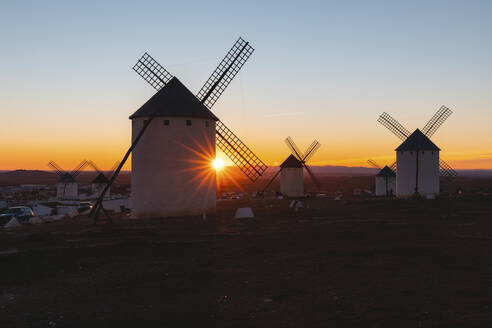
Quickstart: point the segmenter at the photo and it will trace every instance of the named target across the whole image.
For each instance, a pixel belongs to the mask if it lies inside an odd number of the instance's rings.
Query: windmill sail
[[[210,109],[215,103],[225,90],[232,80],[242,67],[254,51],[250,44],[241,38],[239,38],[214,71],[197,94],[198,99],[206,106]]]
[[[136,72],[153,87],[158,91],[163,87],[171,80],[173,76],[162,66],[153,58],[147,53],[144,54],[138,61],[134,66],[133,69]]]
[[[254,50],[245,40],[239,38],[212,74],[198,93],[197,98],[210,109],[216,102],[251,55]],[[221,120],[216,123],[216,145],[253,183],[265,172],[268,167],[238,138],[236,134],[229,129]]]

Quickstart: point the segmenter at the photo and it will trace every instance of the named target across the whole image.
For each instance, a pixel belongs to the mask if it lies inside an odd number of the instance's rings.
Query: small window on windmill
[[[191,126],[192,125],[192,121],[190,120],[186,120],[186,124],[187,126]]]
[[[170,120],[167,120],[167,119],[163,121],[164,126],[169,126],[170,124]]]

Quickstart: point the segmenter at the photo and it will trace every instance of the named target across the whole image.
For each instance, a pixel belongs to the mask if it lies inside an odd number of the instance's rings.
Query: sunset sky
[[[2,126],[0,130],[0,170],[19,169],[48,169],[47,162],[52,159],[66,169],[72,169],[82,158],[94,160],[102,169],[108,169],[123,156],[129,145],[131,133],[129,116],[154,94],[154,90],[130,68],[146,50],[195,94],[239,36],[251,42],[256,51],[212,110],[267,164],[273,165],[283,161],[289,152],[283,140],[290,135],[303,150],[316,138],[322,145],[310,164],[362,166],[369,157],[383,164],[393,160],[399,140],[375,120],[385,110],[410,130],[422,127],[443,104],[455,112],[431,139],[442,149],[441,157],[457,169],[492,168],[492,1],[270,1],[195,1],[111,1],[11,1],[0,4],[0,109]]]

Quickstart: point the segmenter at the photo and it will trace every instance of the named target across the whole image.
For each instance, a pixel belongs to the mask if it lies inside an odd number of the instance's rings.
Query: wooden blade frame
[[[84,159],[85,160],[82,160],[76,168],[70,173],[74,179],[77,175],[78,175],[83,168],[88,165],[88,161]]]
[[[101,174],[102,172],[92,160],[88,162],[88,165],[92,167],[97,173]]]
[[[410,132],[397,121],[395,119],[385,112],[383,112],[380,116],[377,121],[387,128],[392,132],[399,138],[402,140],[404,140],[410,136]]]
[[[371,159],[367,160],[368,163],[375,168],[381,170],[382,168],[381,166],[376,163],[376,162]]]
[[[253,183],[265,172],[268,167],[223,123],[221,121],[217,121],[216,126],[216,144],[231,160]]]
[[[446,120],[453,112],[448,108],[444,106],[441,106],[441,107],[428,122],[421,131],[426,135],[429,139]]]
[[[138,74],[153,87],[158,91],[168,83],[172,79],[173,75],[172,75],[146,52],[138,61],[134,66],[133,69]]]
[[[254,49],[243,39],[239,38],[212,74],[198,93],[197,98],[206,106],[207,106],[210,110],[254,51]],[[254,183],[265,172],[268,167],[236,136],[223,122],[219,121],[216,124],[216,144],[219,149],[226,154],[237,167]]]
[[[300,149],[297,146],[291,137],[290,136],[285,139],[285,142],[291,151],[294,156],[300,161],[302,162],[303,160]]]
[[[314,140],[311,145],[310,145],[306,151],[303,156],[302,162],[306,163],[309,159],[311,159],[320,147],[322,145],[316,140]]]
[[[52,169],[56,171],[58,175],[63,176],[66,172],[57,165],[54,161],[50,161],[48,164]]]
[[[440,173],[442,176],[455,177],[459,174],[451,167],[451,166],[444,161],[445,160],[440,159],[439,165],[440,171]]]
[[[216,68],[200,90],[197,95],[197,98],[206,106],[210,109],[215,103],[225,90],[232,80],[252,54],[254,50],[247,41],[244,40],[240,37]]]

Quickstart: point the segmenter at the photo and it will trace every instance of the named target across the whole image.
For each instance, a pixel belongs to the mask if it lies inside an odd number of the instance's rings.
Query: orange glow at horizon
[[[82,159],[93,160],[103,170],[109,170],[116,160],[120,160],[127,149],[128,145],[123,142],[106,145],[88,143],[80,144],[76,147],[70,146],[64,142],[56,143],[42,143],[35,141],[31,143],[23,142],[16,144],[3,145],[0,155],[0,170],[14,170],[18,169],[37,170],[51,170],[46,164],[52,159],[63,168],[68,170],[76,166]],[[370,158],[381,164],[386,164],[395,160],[394,151],[377,147],[370,149],[366,146],[351,147],[349,153],[342,145],[337,147],[328,145],[319,151],[308,164],[315,166],[329,165],[340,166],[360,166],[369,167],[366,160]],[[492,169],[492,151],[441,152],[441,158],[451,165],[456,169]],[[275,166],[282,162],[289,154],[288,150],[278,146],[273,142],[266,144],[252,142],[255,153],[269,166]],[[225,167],[234,165],[223,153],[217,150],[217,157],[223,161]],[[124,166],[123,170],[131,170],[131,157]],[[221,169],[214,165],[212,166],[217,170]],[[209,160],[208,165],[213,161]]]

